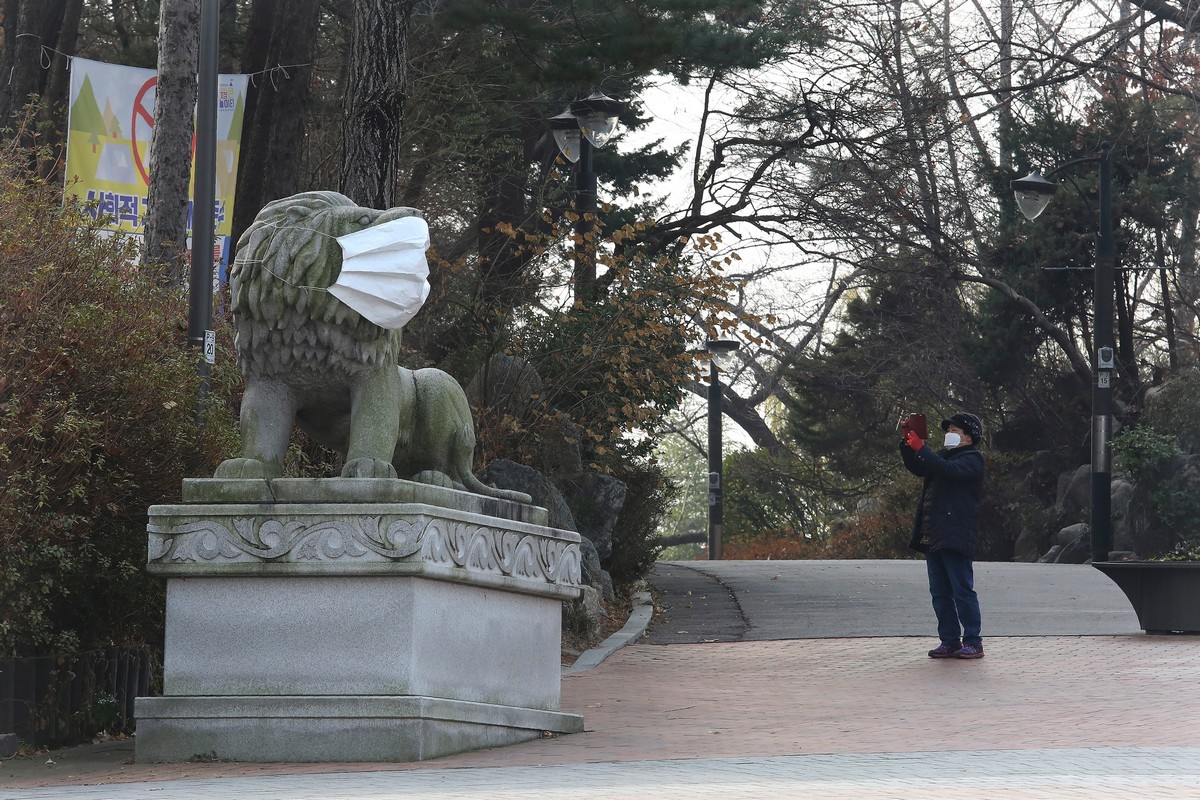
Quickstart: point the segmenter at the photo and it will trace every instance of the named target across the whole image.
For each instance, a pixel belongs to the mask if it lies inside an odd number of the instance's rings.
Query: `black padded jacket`
[[[936,452],[926,445],[916,452],[901,441],[900,450],[905,467],[924,481],[909,545],[911,549],[926,553],[942,549],[949,549],[973,558],[978,542],[978,524],[980,503],[986,468],[982,455],[973,444]]]

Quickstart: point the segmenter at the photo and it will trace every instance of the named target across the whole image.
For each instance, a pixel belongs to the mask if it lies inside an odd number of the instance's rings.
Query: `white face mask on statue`
[[[944,447],[950,449],[958,447],[961,443],[961,436],[955,432],[946,432],[944,438]]]

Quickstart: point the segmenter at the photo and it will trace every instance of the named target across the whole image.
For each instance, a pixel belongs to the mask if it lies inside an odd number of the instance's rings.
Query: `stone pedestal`
[[[136,755],[139,761],[182,761],[196,756],[241,761],[409,761],[582,730],[582,717],[559,712],[561,602],[580,594],[579,535],[545,526],[545,509],[399,480],[350,479],[202,480],[185,481],[183,504],[150,508],[148,570],[167,579],[164,697],[137,699]]]

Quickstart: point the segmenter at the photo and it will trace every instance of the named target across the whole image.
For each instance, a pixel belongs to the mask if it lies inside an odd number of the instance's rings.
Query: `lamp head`
[[[568,110],[557,115],[549,120],[549,125],[560,151],[566,159],[573,163],[577,162],[580,157],[580,139],[581,135],[579,121],[575,115]]]
[[[736,340],[730,339],[707,340],[706,347],[716,365],[721,368],[725,368],[731,364],[733,360],[733,355],[740,347],[740,343]]]
[[[1023,178],[1011,181],[1010,186],[1014,193],[1017,205],[1022,214],[1029,220],[1033,220],[1041,214],[1047,206],[1051,197],[1058,188],[1057,184],[1048,180],[1040,173],[1035,171]]]
[[[578,127],[591,144],[598,148],[604,146],[616,132],[618,116],[623,104],[600,92],[596,91],[585,98],[571,103],[570,112],[576,117]]]

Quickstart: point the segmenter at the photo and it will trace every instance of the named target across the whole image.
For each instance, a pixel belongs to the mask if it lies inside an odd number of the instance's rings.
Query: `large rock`
[[[524,425],[527,435],[522,439],[519,458],[546,476],[569,474],[583,471],[580,445],[583,431],[566,413],[545,406],[543,382],[533,366],[522,358],[499,354],[492,357],[474,376],[467,388],[467,395],[473,405],[498,420],[505,416],[518,420]]]
[[[1058,545],[1067,546],[1082,538],[1090,538],[1090,526],[1086,523],[1079,523],[1062,528],[1053,538],[1053,543]]]
[[[498,354],[491,357],[473,378],[466,389],[468,397],[476,407],[487,407],[522,419],[539,404],[543,389],[542,380],[533,367],[525,360],[514,356]]]
[[[1038,563],[1056,563],[1059,556],[1063,549],[1062,545],[1055,545],[1044,555],[1038,559]]]
[[[594,545],[587,539],[581,536],[580,549],[582,582],[597,589],[606,600],[611,601],[615,599],[615,594],[612,583],[611,576],[602,568],[600,558]]]
[[[574,474],[555,478],[553,482],[561,491],[573,513],[580,535],[593,543],[601,559],[609,558],[612,551],[612,534],[619,514],[626,500],[627,488],[624,482],[612,477],[593,472],[579,472]]]
[[[1081,564],[1088,563],[1092,556],[1092,552],[1090,538],[1082,538],[1063,546],[1054,562],[1060,564]]]
[[[480,474],[480,479],[499,488],[516,490],[530,495],[534,504],[548,509],[548,526],[579,532],[579,528],[572,510],[560,490],[550,480],[533,468],[505,459],[497,459],[488,464]],[[598,550],[591,540],[581,534],[580,552],[583,582],[596,588],[608,599],[614,598],[611,578],[601,567]]]
[[[1034,453],[1024,480],[1025,487],[1030,494],[1038,499],[1040,504],[1048,506],[1055,503],[1059,496],[1059,476],[1068,464],[1067,457],[1059,451],[1042,450]]]
[[[559,489],[541,473],[531,467],[505,459],[498,459],[489,463],[479,475],[480,480],[487,484],[501,488],[519,491],[530,495],[532,504],[548,509],[548,526],[578,532],[577,524],[571,510]]]
[[[1040,527],[1026,527],[1021,530],[1014,544],[1014,561],[1021,562],[1036,562],[1049,547],[1051,538],[1048,532]]]
[[[1067,472],[1060,476],[1058,496],[1056,506],[1065,519],[1078,519],[1082,517],[1084,510],[1090,508],[1091,488],[1091,474],[1090,465],[1085,464],[1078,467],[1072,472]]]

